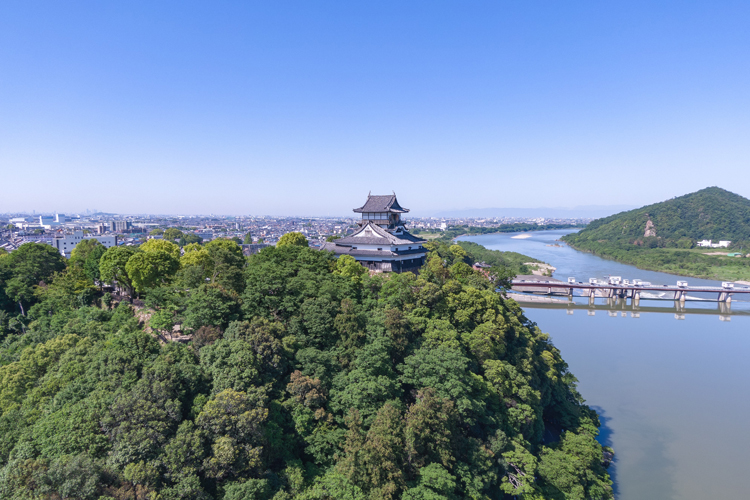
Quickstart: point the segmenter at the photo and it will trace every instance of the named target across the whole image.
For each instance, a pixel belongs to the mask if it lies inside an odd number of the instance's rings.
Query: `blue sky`
[[[338,215],[360,205],[367,193],[396,193],[415,215],[463,208],[649,204],[716,184],[750,198],[750,2],[539,2],[269,1],[265,2],[7,1],[0,3],[0,212],[27,210],[72,212],[90,208],[117,212]]]

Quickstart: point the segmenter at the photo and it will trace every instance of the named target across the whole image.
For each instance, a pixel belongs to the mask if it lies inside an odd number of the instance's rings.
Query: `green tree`
[[[82,239],[74,248],[71,253],[69,264],[74,266],[83,267],[88,257],[97,247],[102,246],[98,240],[94,239]]]
[[[335,273],[351,279],[359,283],[364,276],[368,274],[368,270],[352,257],[348,255],[342,255],[337,259]]]
[[[424,467],[419,470],[419,480],[418,485],[407,490],[402,497],[403,500],[456,500],[455,490],[457,485],[456,477],[452,475],[441,465],[437,463],[433,463]]]
[[[453,450],[458,416],[453,402],[439,397],[436,390],[432,388],[426,388],[418,393],[416,402],[409,409],[406,416],[405,438],[407,455],[410,466],[419,469],[431,463],[438,463],[450,470],[455,462],[455,458]]]
[[[171,241],[151,239],[145,242],[138,248],[142,251],[147,253],[152,252],[161,251],[165,252],[179,261],[181,254],[180,247]]]
[[[5,282],[5,292],[10,299],[18,305],[22,314],[26,314],[25,308],[33,303],[35,287],[42,283],[50,282],[55,273],[63,271],[65,267],[65,262],[62,256],[52,247],[48,245],[35,243],[25,243],[0,261],[0,265],[9,270],[10,275]]]
[[[133,247],[120,246],[109,248],[101,257],[99,266],[100,276],[103,281],[112,284],[117,284],[126,293],[132,298],[134,291],[134,287],[133,282],[126,269],[126,266],[130,258],[139,251]]]
[[[404,469],[405,464],[403,422],[402,414],[395,403],[387,402],[378,411],[368,432],[362,451],[363,468],[366,473],[365,478],[367,490],[371,499],[398,499],[405,486]]]
[[[219,285],[207,284],[201,286],[196,292],[191,295],[187,302],[184,325],[186,328],[194,330],[204,326],[215,326],[225,329],[231,321],[238,319],[240,311],[240,304],[239,297],[234,293],[225,289]]]
[[[155,236],[162,235],[164,234],[164,230],[160,228],[156,228],[152,230],[149,233],[150,236]]]
[[[186,233],[179,239],[178,244],[181,247],[191,244],[201,244],[203,240],[200,236],[192,233]]]
[[[279,240],[276,247],[281,247],[289,245],[294,246],[300,246],[305,247],[309,246],[308,241],[302,233],[298,232],[291,232],[283,235]]]
[[[243,243],[246,244],[251,244],[253,243],[252,236],[250,232],[247,232],[244,237],[244,239]]]
[[[100,264],[101,258],[107,250],[103,245],[98,245],[89,253],[83,265],[83,268],[86,275],[92,282],[98,282],[101,278],[99,266]]]
[[[237,293],[243,293],[245,282],[244,269],[246,262],[242,249],[237,243],[231,240],[222,239],[218,239],[205,244],[205,248],[212,260],[211,273],[209,278],[211,282],[222,286]]]
[[[247,471],[260,468],[262,464],[262,450],[263,428],[268,416],[268,411],[264,406],[263,401],[256,396],[251,395],[231,389],[226,389],[206,403],[196,421],[197,425],[205,431],[210,443],[211,453],[204,461],[203,466],[208,476],[221,480],[239,476]]]
[[[552,448],[546,448],[542,451],[538,467],[538,471],[541,481],[541,489],[546,498],[565,499],[612,498],[611,482],[607,476],[602,465],[602,455],[601,448],[595,440],[595,436],[588,432],[584,431],[579,433],[569,432],[564,432],[559,442]]]
[[[178,229],[174,228],[167,228],[163,234],[164,241],[173,242],[183,237],[184,233]],[[152,239],[148,241],[153,241]],[[160,240],[155,240],[158,241]]]
[[[179,268],[180,264],[179,260],[171,253],[160,250],[152,250],[134,253],[128,260],[126,264],[126,271],[131,280],[135,290],[140,293],[148,289],[167,283]]]

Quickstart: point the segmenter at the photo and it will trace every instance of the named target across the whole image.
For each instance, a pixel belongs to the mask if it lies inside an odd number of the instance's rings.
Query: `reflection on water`
[[[649,301],[643,300],[635,304],[625,299],[619,298],[611,298],[586,301],[575,300],[546,303],[542,302],[525,302],[520,294],[511,294],[510,297],[515,299],[525,308],[565,310],[568,315],[572,315],[576,311],[587,311],[589,316],[595,316],[597,311],[604,313],[611,317],[623,317],[640,318],[642,313],[651,313],[672,314],[677,319],[684,319],[689,315],[706,315],[717,316],[720,321],[731,321],[731,316],[739,316],[750,317],[750,308],[744,307],[737,307],[733,309],[731,303],[721,302],[716,302],[706,306],[694,306],[678,301],[669,301],[668,305],[664,305],[664,301]]]
[[[686,302],[643,300],[635,307],[628,302],[598,298],[590,305],[587,298],[574,297],[555,304],[522,303],[526,316],[549,334],[579,382],[579,390],[600,416],[602,423],[599,441],[615,449],[616,455],[612,470],[618,500],[671,499],[746,498],[746,452],[750,447],[750,436],[745,424],[750,408],[750,383],[746,368],[750,350],[750,302],[737,296],[728,308],[716,302]],[[675,284],[679,277],[663,273],[645,271],[576,251],[566,246],[552,246],[565,231],[534,232],[529,239],[511,239],[509,235],[488,235],[465,238],[493,249],[519,252],[547,262],[557,268],[556,278],[576,277],[578,281],[615,275],[660,284]],[[716,281],[685,278],[692,285],[717,285]]]

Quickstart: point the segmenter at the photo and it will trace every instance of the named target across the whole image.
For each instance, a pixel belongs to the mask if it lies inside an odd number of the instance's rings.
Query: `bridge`
[[[687,300],[712,300],[700,298],[690,297],[687,293],[706,293],[717,294],[717,302],[731,303],[732,295],[739,294],[750,294],[750,286],[737,286],[733,283],[725,282],[720,287],[714,286],[688,286],[684,280],[675,285],[655,285],[637,280],[633,282],[616,277],[610,277],[606,283],[593,278],[586,282],[576,281],[574,277],[565,282],[551,278],[535,277],[522,277],[534,279],[512,279],[513,290],[520,292],[530,292],[551,295],[566,295],[573,297],[573,290],[580,290],[582,296],[588,296],[591,302],[597,297],[631,299],[636,305],[640,300],[643,292],[653,292],[665,295],[658,297],[648,296],[643,298],[679,301],[683,303]]]

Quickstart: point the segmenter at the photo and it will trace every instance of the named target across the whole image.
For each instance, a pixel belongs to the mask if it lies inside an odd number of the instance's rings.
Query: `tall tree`
[[[94,239],[82,239],[75,247],[72,251],[69,263],[70,265],[74,265],[79,267],[83,267],[88,257],[98,246],[102,246],[98,240]]]
[[[184,233],[176,228],[169,228],[164,231],[163,236],[164,240],[169,242],[173,242],[183,237]]]
[[[170,241],[153,239],[147,241],[140,246],[139,249],[144,252],[148,252],[163,251],[169,254],[175,258],[179,260],[181,254],[179,246],[174,243]]]
[[[126,271],[131,280],[136,291],[141,292],[154,287],[167,283],[179,268],[180,264],[179,260],[172,254],[161,250],[154,250],[152,251],[138,252],[131,256],[126,265]]]
[[[91,281],[96,282],[100,280],[100,273],[99,266],[101,258],[107,250],[103,245],[97,245],[88,255],[83,266],[86,275]]]
[[[9,255],[3,258],[1,264],[10,270],[10,277],[5,283],[5,293],[19,306],[21,313],[25,315],[24,306],[28,307],[34,300],[34,288],[43,282],[50,282],[54,274],[65,270],[65,261],[58,251],[49,245],[34,243],[25,243]]]
[[[126,293],[132,298],[134,287],[132,280],[127,271],[126,266],[130,258],[138,252],[137,248],[124,246],[109,248],[102,256],[100,260],[99,270],[101,279],[106,282],[112,284],[117,284]]]
[[[300,246],[305,247],[309,246],[308,240],[306,238],[302,233],[298,232],[291,232],[283,235],[279,240],[276,247],[281,247],[289,245],[294,246]]]

